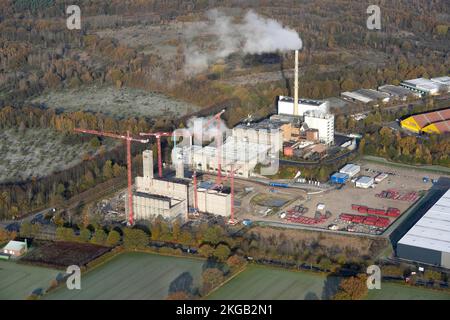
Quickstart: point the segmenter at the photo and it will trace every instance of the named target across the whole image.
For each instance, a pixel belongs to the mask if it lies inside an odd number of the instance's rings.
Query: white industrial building
[[[148,220],[160,215],[166,218],[172,219],[178,217],[183,219],[187,217],[190,208],[194,208],[194,187],[190,178],[184,178],[184,162],[179,162],[176,166],[176,177],[171,177],[155,178],[153,171],[153,153],[150,149],[143,151],[143,177],[136,177],[135,184],[135,191],[133,194],[133,210],[135,220]],[[198,197],[199,201],[198,206],[199,211],[225,216],[227,217],[231,215],[231,196],[229,193],[221,192],[215,190],[209,191],[206,197],[202,195],[205,191],[198,192]],[[200,203],[201,198],[203,202]]]
[[[342,173],[348,174],[350,178],[354,177],[355,176],[360,172],[361,168],[359,165],[351,164],[346,164],[345,166],[341,168],[339,172]]]
[[[450,77],[448,76],[443,76],[441,77],[431,78],[430,80],[433,82],[437,83],[440,86],[441,90],[445,91],[450,92]]]
[[[12,240],[8,242],[8,243],[2,250],[5,255],[13,256],[18,257],[26,253],[28,249],[27,242],[26,240],[22,242],[23,241],[16,241]]]
[[[299,116],[303,116],[305,112],[310,111],[314,111],[322,113],[329,113],[329,101],[324,101],[308,99],[298,99],[298,111],[299,112],[295,113],[294,102],[294,98],[286,96],[278,96],[278,104],[277,106],[278,110],[278,114],[290,115]]]
[[[389,94],[394,99],[405,101],[409,97],[420,97],[420,94],[412,91],[406,88],[400,86],[390,85],[383,85],[378,88],[379,91],[382,92]]]
[[[412,91],[420,93],[422,95],[435,95],[439,94],[440,86],[441,85],[428,79],[422,78],[416,78],[418,79],[413,79],[402,81],[400,84],[401,86],[406,88]]]
[[[385,103],[389,102],[390,98],[390,94],[383,92],[371,89],[360,89],[350,92],[342,92],[341,95],[344,99],[354,102],[360,102],[366,104],[379,101]]]
[[[366,189],[372,187],[374,184],[374,178],[366,176],[362,176],[356,180],[355,185],[358,188],[362,188]]]
[[[282,147],[283,137],[280,128],[285,124],[280,121],[273,121],[266,119],[258,122],[250,122],[239,124],[232,129],[232,135],[236,140],[241,141],[263,145],[271,146],[274,152],[280,151]]]
[[[398,242],[396,251],[398,257],[431,265],[434,265],[450,269],[450,190],[447,191]]]
[[[356,102],[360,102],[366,104],[367,104],[374,101],[372,98],[365,96],[356,92],[350,92],[346,91],[341,93],[341,97],[349,101]]]
[[[307,128],[317,129],[319,133],[319,141],[325,144],[330,145],[334,143],[334,115],[329,113],[322,113],[313,111],[309,111],[304,114],[304,122],[309,127]]]
[[[236,136],[229,136],[220,148],[220,159],[222,175],[225,176],[230,172],[232,164],[237,176],[248,178],[251,174],[258,163],[265,163],[278,153],[281,149],[282,144],[277,145],[273,150],[269,144],[264,144],[254,143]],[[174,151],[180,159],[186,163],[190,163],[197,171],[207,172],[217,174],[218,168],[218,154],[216,146],[203,146],[191,145],[193,146],[175,147]],[[279,138],[274,138],[274,141],[279,141]],[[277,135],[282,136],[279,132]]]

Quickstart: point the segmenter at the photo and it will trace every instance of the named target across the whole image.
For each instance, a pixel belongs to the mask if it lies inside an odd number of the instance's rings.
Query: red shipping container
[[[366,213],[368,212],[368,208],[364,206],[360,206],[358,209],[358,212],[361,213]]]
[[[358,210],[361,206],[360,205],[352,204],[352,210]]]

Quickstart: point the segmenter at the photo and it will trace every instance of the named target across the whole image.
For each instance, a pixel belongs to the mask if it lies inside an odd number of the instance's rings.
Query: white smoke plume
[[[216,9],[208,11],[207,15],[208,21],[198,24],[187,29],[185,33],[187,44],[185,52],[185,73],[189,75],[194,75],[207,69],[209,65],[215,62],[219,59],[224,58],[233,53],[240,52],[246,54],[256,54],[280,52],[290,50],[301,49],[303,43],[295,30],[283,26],[277,21],[260,16],[252,11],[248,11],[243,18],[242,23],[234,23],[233,18]],[[207,48],[201,48],[195,44],[195,38],[201,36],[212,38],[212,44]]]

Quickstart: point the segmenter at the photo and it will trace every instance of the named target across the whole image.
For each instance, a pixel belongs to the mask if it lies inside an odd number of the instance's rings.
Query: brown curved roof
[[[448,108],[448,109],[424,113],[412,116],[419,126],[422,128],[432,123],[446,122],[444,121],[449,120],[450,120],[450,108]]]

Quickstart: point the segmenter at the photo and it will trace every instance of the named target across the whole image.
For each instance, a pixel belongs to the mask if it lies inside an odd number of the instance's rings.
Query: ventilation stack
[[[294,110],[293,114],[297,116],[298,114],[299,116],[298,103],[298,76],[299,78],[298,71],[298,50],[295,50],[295,62],[294,81]]]
[[[152,179],[154,178],[153,171],[153,154],[152,150],[144,150],[142,156],[143,154],[143,174],[144,178],[148,178]]]
[[[178,160],[175,165],[176,173],[176,178],[180,178],[181,179],[185,178],[184,173],[184,164],[182,159],[178,159]]]

